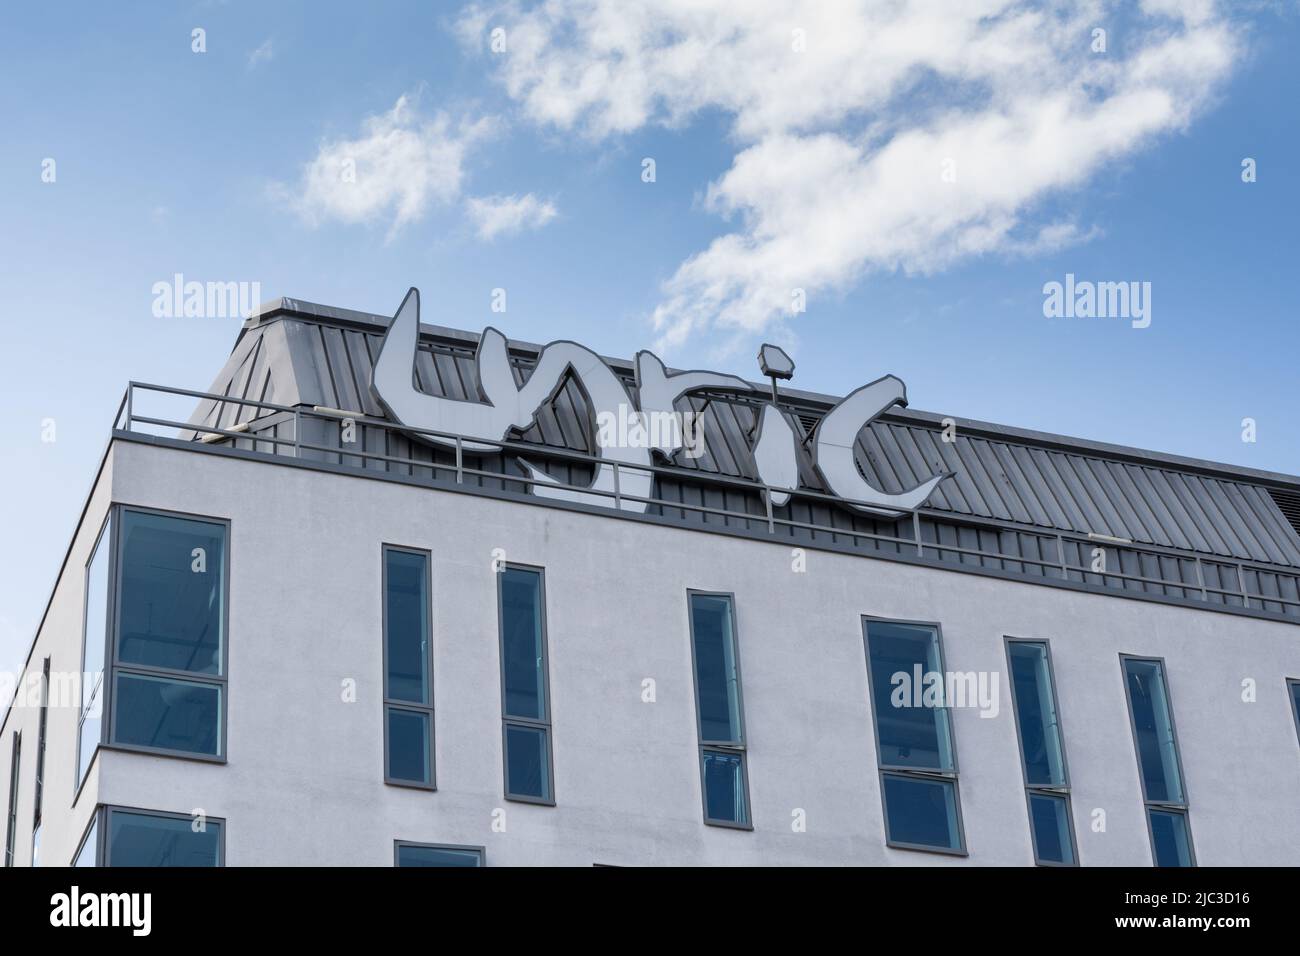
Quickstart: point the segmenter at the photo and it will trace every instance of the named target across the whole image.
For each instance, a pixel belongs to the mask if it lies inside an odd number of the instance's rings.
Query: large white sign
[[[757,392],[753,385],[735,376],[700,370],[671,373],[650,351],[637,352],[635,363],[637,403],[614,371],[596,353],[571,341],[555,341],[542,348],[528,381],[517,387],[510,366],[505,335],[493,328],[483,330],[475,357],[483,401],[458,400],[423,393],[415,386],[414,365],[419,335],[420,293],[413,287],[406,295],[384,337],[373,371],[372,392],[396,423],[460,437],[464,450],[494,452],[513,429],[527,429],[572,373],[598,421],[633,407],[646,417],[673,415],[676,401],[696,390]],[[813,464],[829,490],[850,507],[869,514],[894,516],[919,508],[947,474],[935,475],[901,494],[887,494],[868,483],[854,461],[854,444],[862,428],[893,405],[906,405],[905,383],[893,376],[886,376],[861,387],[840,401],[818,424],[813,435]],[[682,429],[655,429],[650,439],[636,442],[603,440],[604,428],[597,431],[598,456],[602,461],[587,492],[566,487],[524,460],[536,495],[614,508],[615,461],[617,468],[618,507],[629,512],[645,512],[653,487],[652,452],[671,458],[683,445]],[[761,481],[768,488],[773,506],[784,505],[798,485],[796,447],[799,437],[775,404],[765,403],[752,451]],[[420,434],[426,442],[454,447],[457,439]],[[784,354],[767,345],[763,354]]]

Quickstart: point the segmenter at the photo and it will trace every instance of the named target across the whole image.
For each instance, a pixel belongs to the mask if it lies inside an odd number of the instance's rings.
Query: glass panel
[[[97,835],[98,817],[96,817],[85,837],[73,863],[73,867],[94,867],[98,865],[98,839]]]
[[[15,855],[17,804],[19,792],[19,778],[21,762],[21,736],[16,732],[12,735],[11,768],[9,787],[4,865],[8,867],[13,866]]]
[[[386,594],[385,599],[387,681],[386,696],[390,699],[426,704],[430,703],[429,672],[429,613],[427,556],[393,549],[385,549]]]
[[[100,695],[97,695],[87,715],[81,722],[79,726],[78,785],[82,781],[91,764],[96,749],[101,741]]]
[[[706,819],[741,824],[748,824],[743,762],[743,755],[706,750],[703,754]]]
[[[692,594],[691,599],[692,627],[701,737],[703,741],[737,743],[743,742],[740,712],[739,681],[732,617],[731,601],[726,597]]]
[[[224,620],[225,526],[196,520],[129,511],[123,512],[121,589],[118,613],[119,626],[118,655],[122,662],[208,674],[221,673]]]
[[[1072,865],[1074,861],[1068,801],[1062,796],[1037,793],[1030,793],[1029,806],[1036,861]]]
[[[84,627],[84,649],[82,697],[82,708],[88,705],[93,691],[103,672],[105,660],[111,542],[111,521],[106,521],[95,551],[87,569],[86,604]]]
[[[397,867],[478,867],[482,865],[482,851],[467,849],[457,849],[399,844],[397,850]]]
[[[393,779],[426,784],[430,783],[429,762],[429,715],[425,713],[389,708],[387,712],[388,730],[388,776]]]
[[[957,850],[961,848],[957,819],[955,783],[951,781],[933,780],[887,774],[883,777],[888,837],[891,842],[943,849]]]
[[[882,765],[948,771],[954,769],[947,712],[942,706],[943,673],[940,665],[938,635],[933,627],[869,621],[866,626],[873,705]]]
[[[1175,746],[1171,714],[1162,667],[1157,661],[1126,659],[1124,663],[1139,760],[1146,801],[1182,803],[1184,799]]]
[[[543,652],[541,593],[541,575],[535,571],[508,567],[501,575],[502,620],[501,624],[505,715],[546,720],[546,711]]]
[[[1289,682],[1289,688],[1293,712],[1297,725],[1297,731],[1300,735],[1300,681]]]
[[[544,728],[529,727],[506,724],[506,782],[507,794],[511,796],[524,796],[546,801],[550,801],[548,734]]]
[[[1186,814],[1152,809],[1148,811],[1153,845],[1153,854],[1155,865],[1161,867],[1192,867],[1193,863]]]
[[[1059,725],[1053,691],[1046,644],[1015,642],[1008,645],[1014,701],[1028,785],[1064,787],[1066,782]]]
[[[188,818],[163,817],[147,814],[110,810],[109,815],[107,865],[117,867],[132,866],[155,867],[214,867],[220,864],[219,855],[221,824],[210,820],[204,822],[202,832],[194,832],[198,823]]]
[[[221,693],[220,686],[176,679],[119,673],[116,680],[114,738],[116,743],[211,755],[220,754]]]

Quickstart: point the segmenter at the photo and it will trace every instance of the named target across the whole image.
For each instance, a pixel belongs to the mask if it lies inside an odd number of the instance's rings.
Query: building
[[[128,391],[0,733],[6,863],[391,864],[1070,864],[1299,864],[1300,478],[910,411],[900,381],[885,377],[842,400],[781,387],[794,365],[770,346],[760,355],[770,385],[699,371],[676,377],[647,352],[630,362],[599,359],[573,342],[536,346],[418,324],[418,298],[409,295],[394,320],[281,298],[246,321],[231,356],[207,394],[134,383]]]

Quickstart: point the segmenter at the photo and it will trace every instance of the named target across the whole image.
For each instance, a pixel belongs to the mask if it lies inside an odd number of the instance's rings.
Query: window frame
[[[109,504],[83,568],[81,665],[78,686],[80,700],[74,759],[74,807],[97,759],[100,749],[106,745],[107,722],[105,718],[109,686],[110,666],[115,610],[114,575],[116,562],[116,536],[119,524],[116,504]],[[84,683],[86,675],[87,643],[89,637],[91,568],[101,546],[108,544],[104,557],[107,561],[106,580],[103,662],[97,699],[100,710],[99,740],[84,768],[80,766],[84,721],[90,709],[86,703],[86,690]]]
[[[109,846],[109,833],[112,812],[118,812],[133,815],[193,821],[195,815],[170,811],[163,811],[119,804],[100,804],[95,807],[68,866],[73,866],[85,847],[91,829],[96,827],[96,868],[108,868],[113,866],[108,858]],[[215,823],[220,826],[217,844],[217,855],[216,868],[224,868],[226,864],[226,846],[227,820],[223,817],[204,815],[205,825]]]
[[[383,752],[383,773],[385,785],[437,792],[436,756],[434,639],[433,616],[433,563],[431,550],[385,542],[381,544],[381,614],[382,672],[381,677]],[[428,625],[428,646],[425,678],[428,683],[428,705],[407,701],[390,699],[388,693],[388,554],[391,551],[421,556],[425,562],[426,618]],[[395,778],[390,775],[389,714],[391,709],[427,715],[429,729],[426,756],[429,769],[429,782],[424,782]]]
[[[401,868],[399,861],[400,848],[407,847],[464,852],[475,852],[478,856],[478,868],[486,868],[486,849],[484,845],[464,845],[441,843],[432,843],[408,840],[394,839],[393,844],[393,868]]]
[[[1188,850],[1191,868],[1198,867],[1190,818],[1190,798],[1188,784],[1181,759],[1181,745],[1177,729],[1168,671],[1163,657],[1120,653],[1121,674],[1134,752],[1139,791],[1143,801],[1143,813],[1148,834],[1153,867],[1157,865],[1155,840],[1150,813],[1152,809],[1182,815],[1187,836]],[[1158,665],[1164,689],[1176,765],[1183,798],[1181,803],[1170,801],[1153,801],[1148,799],[1135,718],[1128,677],[1127,661],[1154,663]]]
[[[229,667],[232,528],[228,518],[117,503],[113,507],[113,562],[110,568],[110,611],[105,669],[106,686],[103,705],[107,710],[107,721],[102,721],[101,745],[109,749],[225,765],[228,759]],[[128,512],[202,522],[222,526],[224,530],[222,571],[223,577],[223,627],[220,672],[212,675],[119,661],[120,603],[125,542],[122,527]],[[216,687],[218,691],[220,722],[217,754],[208,754],[117,741],[116,682],[120,673],[137,676]]]
[[[952,770],[921,769],[884,764],[882,757],[868,629],[869,622],[931,628],[934,632],[941,674],[948,674],[941,623],[934,621],[923,621],[866,614],[860,614],[860,626],[868,683],[868,708],[872,723],[871,731],[876,757],[882,812],[882,826],[887,848],[942,854],[946,856],[969,857],[969,851],[967,846],[960,790],[960,765],[955,724],[950,703],[945,700],[946,724],[952,758]],[[889,775],[925,781],[946,781],[952,784],[957,828],[958,846],[954,848],[926,845],[893,840],[890,835],[885,779]]]
[[[554,753],[554,736],[549,675],[550,661],[545,567],[515,562],[502,562],[494,573],[497,601],[500,709],[502,724],[501,736],[502,746],[503,796],[505,800],[543,806],[555,806]],[[505,623],[503,582],[505,572],[512,569],[532,572],[538,574],[538,591],[541,628],[541,662],[543,694],[543,719],[512,716],[506,713]],[[510,793],[509,785],[508,731],[511,725],[542,730],[545,735],[549,799],[531,795]]]
[[[1035,860],[1035,865],[1057,867],[1076,867],[1080,865],[1077,837],[1074,824],[1068,756],[1066,751],[1065,736],[1050,641],[1044,639],[1026,638],[1004,635],[1004,645],[1007,662],[1007,675],[1017,739],[1017,745],[1025,790],[1026,808],[1029,816],[1031,847]],[[1020,723],[1018,702],[1012,668],[1011,648],[1013,644],[1038,645],[1043,646],[1047,667],[1048,681],[1056,716],[1056,726],[1061,756],[1062,786],[1051,786],[1029,783],[1023,733]],[[1063,798],[1067,817],[1073,863],[1064,863],[1040,859],[1034,827],[1032,798],[1035,794]]]
[[[1288,700],[1296,727],[1297,735],[1297,742],[1300,746],[1300,678],[1286,678],[1285,682]]]
[[[687,588],[686,610],[690,645],[690,661],[697,735],[697,756],[703,821],[705,825],[743,831],[754,831],[753,815],[748,772],[748,737],[744,703],[743,674],[740,650],[738,617],[734,592]],[[726,599],[730,608],[731,640],[736,672],[736,688],[739,742],[706,740],[704,736],[697,662],[697,647],[694,623],[693,600],[696,596]],[[707,751],[715,751],[739,757],[746,815],[745,823],[714,818],[709,816],[705,761]]]
[[[17,857],[16,851],[19,786],[20,782],[22,732],[16,729],[11,735],[9,788],[6,812],[6,836],[3,863],[4,868],[12,868]]]

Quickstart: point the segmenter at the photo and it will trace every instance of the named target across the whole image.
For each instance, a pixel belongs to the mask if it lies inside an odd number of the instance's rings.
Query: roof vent
[[[1300,535],[1300,493],[1269,488],[1269,494],[1278,508],[1298,535]]]

